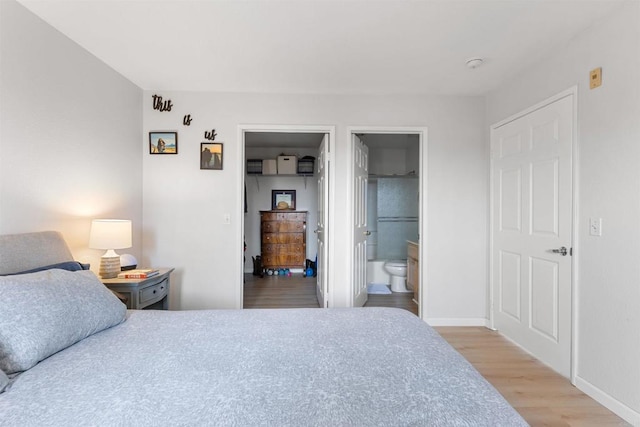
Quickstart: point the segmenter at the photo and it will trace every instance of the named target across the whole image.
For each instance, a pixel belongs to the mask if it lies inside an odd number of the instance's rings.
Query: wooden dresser
[[[260,211],[261,225],[261,254],[262,264],[264,268],[304,268],[306,257],[306,229],[307,211],[273,210],[271,211]]]

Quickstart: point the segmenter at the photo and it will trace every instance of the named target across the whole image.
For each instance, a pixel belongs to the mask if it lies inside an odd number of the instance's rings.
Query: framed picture
[[[163,132],[149,132],[149,146],[150,154],[178,154],[178,139],[177,132]]]
[[[223,143],[201,143],[200,158],[200,169],[207,170],[223,170]]]
[[[272,210],[281,209],[295,209],[296,199],[296,190],[272,190]]]

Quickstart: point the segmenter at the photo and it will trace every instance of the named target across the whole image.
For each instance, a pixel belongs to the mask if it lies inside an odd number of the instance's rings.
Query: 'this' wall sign
[[[163,96],[153,95],[153,109],[162,112],[167,111],[171,111],[173,105],[171,101],[172,100],[168,100],[164,101],[162,97]]]

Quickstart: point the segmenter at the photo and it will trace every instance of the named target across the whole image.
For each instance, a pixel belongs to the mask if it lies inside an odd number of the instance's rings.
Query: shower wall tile
[[[377,205],[378,218],[399,217],[410,217],[417,218],[419,214],[419,203],[418,199],[419,195],[418,191],[419,187],[418,179],[414,177],[408,177],[406,178],[378,178]]]
[[[413,221],[378,221],[378,232],[377,259],[407,259],[407,240],[418,241],[418,220]]]

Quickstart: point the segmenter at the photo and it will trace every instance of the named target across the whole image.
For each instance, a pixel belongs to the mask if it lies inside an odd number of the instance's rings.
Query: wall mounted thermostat
[[[590,72],[590,89],[593,89],[598,87],[601,86],[602,82],[602,71],[601,67],[595,69]]]

